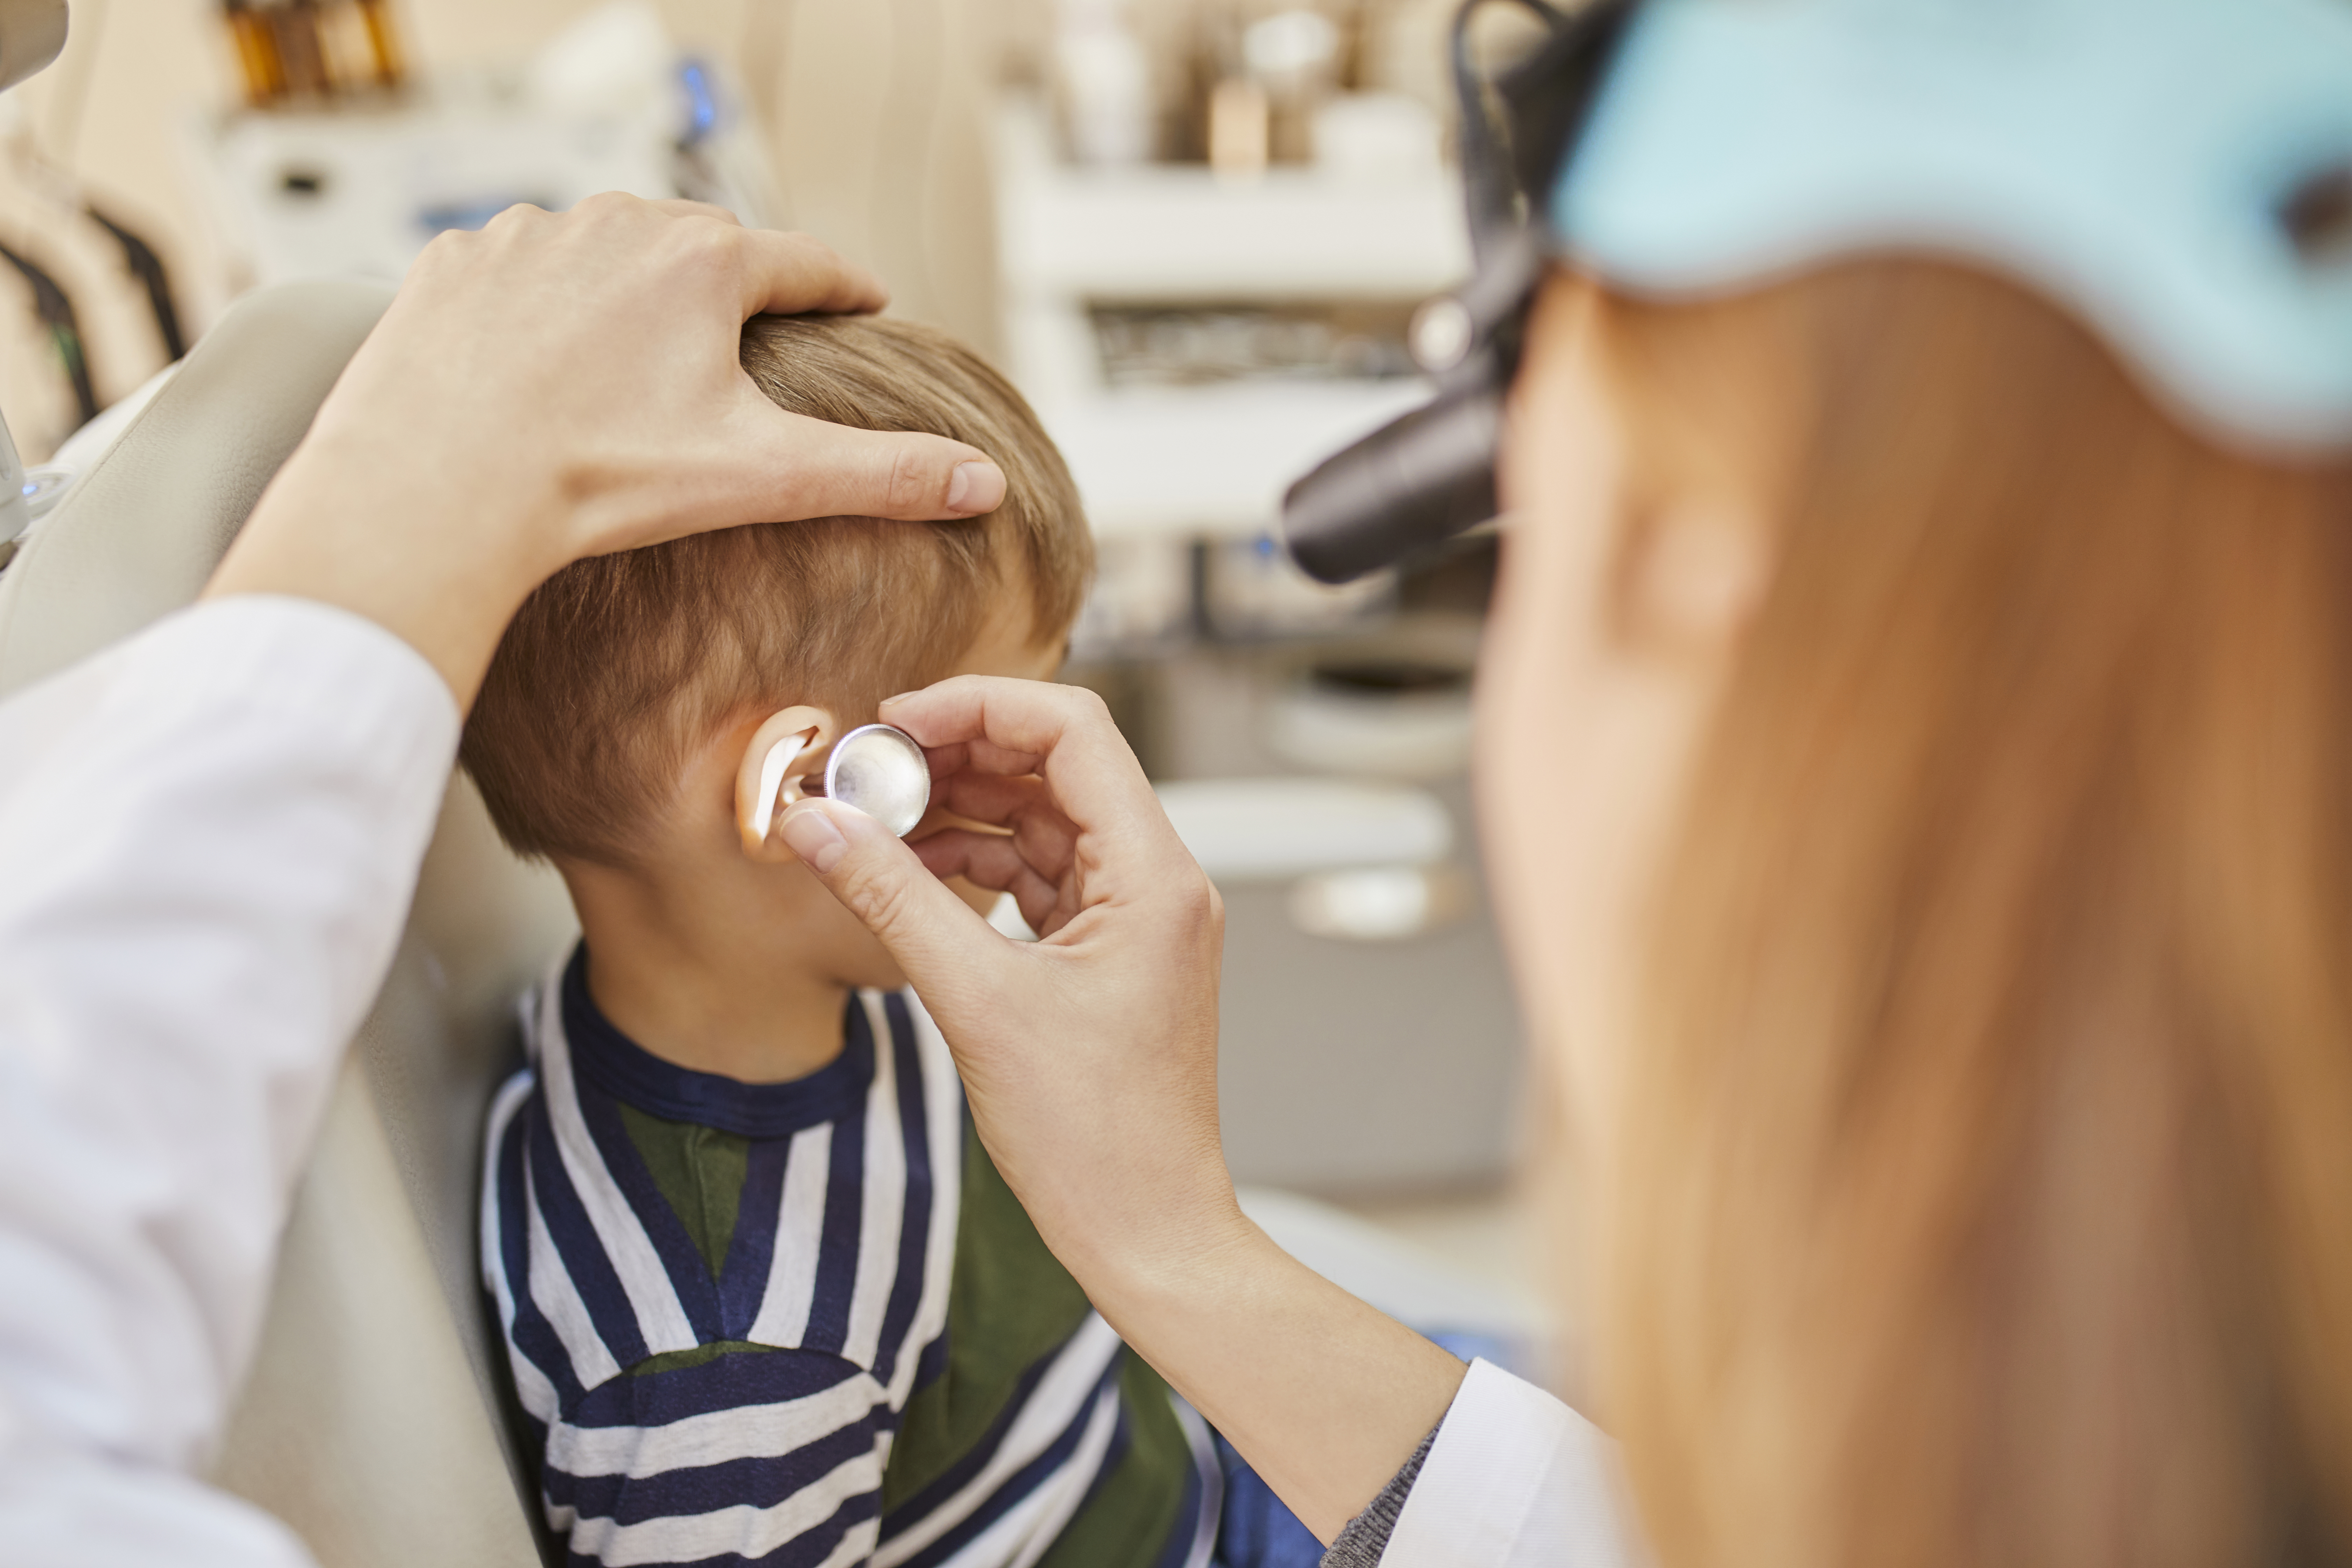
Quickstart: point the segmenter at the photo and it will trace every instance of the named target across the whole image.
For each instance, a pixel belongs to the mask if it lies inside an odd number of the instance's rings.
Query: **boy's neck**
[[[846,986],[786,969],[751,976],[640,962],[635,954],[590,943],[589,994],[607,1020],[647,1052],[677,1066],[748,1083],[775,1083],[804,1078],[834,1061],[844,1048]]]
[[[749,1083],[788,1082],[819,1070],[839,1056],[845,1045],[844,1019],[849,985],[779,956],[775,932],[730,931],[722,921],[667,918],[679,912],[597,876],[591,897],[567,867],[588,946],[587,985],[592,1001],[613,1026],[652,1055],[677,1066]]]

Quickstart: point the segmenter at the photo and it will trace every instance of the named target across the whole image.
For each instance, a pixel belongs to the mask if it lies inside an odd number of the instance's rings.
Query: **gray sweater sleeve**
[[[1340,1531],[1321,1560],[1321,1568],[1377,1568],[1408,1496],[1438,1434],[1433,1427],[1410,1458],[1369,1505]]]

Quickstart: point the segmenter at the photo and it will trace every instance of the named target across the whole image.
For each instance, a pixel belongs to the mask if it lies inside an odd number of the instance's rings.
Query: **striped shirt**
[[[524,1002],[530,1063],[496,1095],[488,1129],[482,1223],[484,1277],[496,1304],[520,1404],[537,1436],[546,1516],[577,1563],[1113,1568],[1202,1568],[1213,1546],[1222,1489],[1207,1431],[1123,1345],[1051,1255],[971,1132],[950,1052],[912,994],[856,993],[846,1006],[845,1050],[827,1068],[788,1084],[749,1085],[665,1063],[613,1028],[587,995],[584,946]]]

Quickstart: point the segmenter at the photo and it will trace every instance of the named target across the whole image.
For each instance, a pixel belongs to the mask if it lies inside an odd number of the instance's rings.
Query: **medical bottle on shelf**
[[[398,88],[404,76],[404,62],[388,0],[222,0],[221,13],[238,64],[246,105],[257,109],[329,106]]]

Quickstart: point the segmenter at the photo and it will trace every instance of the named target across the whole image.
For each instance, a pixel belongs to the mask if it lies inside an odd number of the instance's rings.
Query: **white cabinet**
[[[996,133],[1000,272],[1009,367],[1069,458],[1099,535],[1251,536],[1273,527],[1286,486],[1318,459],[1427,395],[1414,377],[1237,380],[1197,385],[1115,385],[1106,374],[1092,313],[1117,307],[1255,308],[1369,303],[1402,307],[1457,284],[1470,265],[1456,183],[1444,173],[1381,177],[1278,166],[1244,182],[1221,177],[1202,165],[1075,168],[1056,157],[1045,112],[1032,100],[1012,100],[998,111]]]

